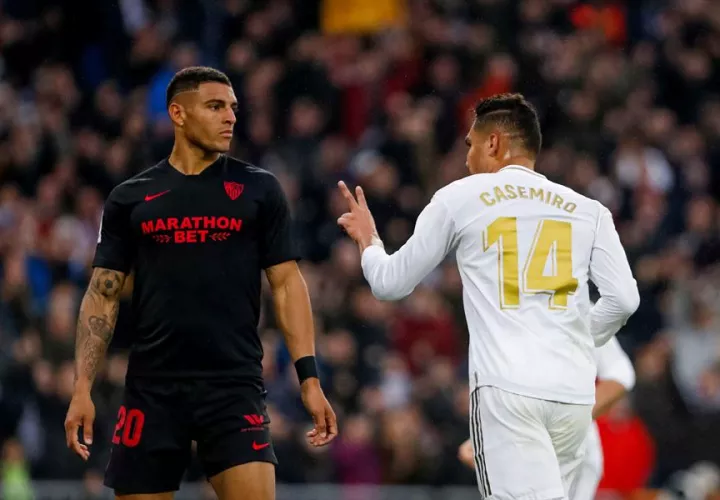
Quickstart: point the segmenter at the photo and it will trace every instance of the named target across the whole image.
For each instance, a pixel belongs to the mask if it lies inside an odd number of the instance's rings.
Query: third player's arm
[[[607,412],[613,405],[616,402],[624,397],[627,391],[623,384],[613,380],[601,380],[596,387],[596,401],[592,411],[592,417],[595,419]]]
[[[307,286],[296,262],[288,261],[268,268],[266,272],[273,296],[277,320],[285,338],[287,347],[294,362],[303,357],[315,355],[314,327],[310,301]]]
[[[620,345],[616,338],[612,339],[598,350],[598,376],[599,382],[596,388],[596,402],[593,408],[593,419],[597,418],[605,413],[612,407],[614,403],[623,398],[635,385],[636,376],[632,363]]]
[[[472,443],[470,439],[468,439],[459,446],[458,451],[458,457],[459,461],[468,467],[474,469],[475,465],[474,458],[474,451]]]
[[[95,379],[99,366],[104,359],[114,331],[119,309],[120,296],[126,277],[125,273],[105,268],[95,268],[81,304],[77,326],[76,341],[76,391],[85,391],[89,392]]]

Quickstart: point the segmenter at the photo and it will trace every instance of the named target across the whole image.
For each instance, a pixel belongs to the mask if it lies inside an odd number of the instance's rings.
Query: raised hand
[[[361,251],[372,244],[374,239],[379,240],[375,224],[374,219],[368,207],[364,192],[360,186],[356,187],[355,192],[357,199],[353,195],[345,183],[341,180],[338,184],[341,193],[348,203],[349,212],[344,213],[338,220],[338,224],[342,227],[351,238],[358,243]]]

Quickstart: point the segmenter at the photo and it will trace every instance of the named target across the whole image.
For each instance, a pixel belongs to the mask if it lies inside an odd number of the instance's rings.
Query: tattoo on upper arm
[[[92,381],[95,377],[100,362],[104,357],[106,351],[111,341],[119,310],[119,299],[125,280],[125,273],[101,268],[97,268],[93,272],[89,285],[82,302],[78,319],[76,344],[77,356],[77,367],[82,369],[82,374]]]
[[[92,290],[106,297],[113,297],[120,294],[125,278],[124,273],[107,269],[98,268],[93,273],[93,274],[90,286]]]

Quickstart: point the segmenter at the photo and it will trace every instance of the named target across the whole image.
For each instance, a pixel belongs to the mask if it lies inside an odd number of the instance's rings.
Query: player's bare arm
[[[124,273],[108,269],[96,268],[93,273],[90,283],[82,301],[77,325],[76,348],[76,381],[78,390],[89,390],[96,376],[99,363],[104,358],[108,346],[112,338],[119,310],[119,299],[126,277]]]
[[[65,422],[67,445],[86,461],[90,454],[87,445],[92,444],[93,426],[95,411],[90,392],[100,364],[104,359],[114,331],[119,309],[119,299],[126,277],[125,273],[103,268],[95,268],[88,287],[81,304],[76,333],[75,389]],[[79,443],[78,432],[80,426],[83,427],[84,444]]]
[[[314,364],[315,347],[314,328],[310,300],[306,283],[295,261],[289,261],[268,268],[266,272],[272,291],[277,318],[291,356],[301,378],[301,390],[303,402],[313,419],[314,427],[308,434],[309,442],[315,446],[324,446],[334,439],[338,433],[336,417],[322,390],[319,380],[315,375],[302,380],[301,372],[303,368],[298,366],[308,361]]]
[[[605,413],[618,401],[624,397],[627,392],[626,388],[619,382],[612,380],[603,380],[605,381],[600,381],[596,387],[596,402],[593,408],[592,413],[593,419],[596,419]]]

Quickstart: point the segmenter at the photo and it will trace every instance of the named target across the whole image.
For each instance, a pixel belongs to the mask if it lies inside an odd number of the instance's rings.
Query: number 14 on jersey
[[[549,309],[567,309],[568,296],[574,293],[578,286],[578,281],[572,274],[572,225],[568,222],[546,219],[541,220],[538,224],[529,253],[521,273],[519,261],[516,217],[501,217],[494,220],[487,228],[484,234],[484,250],[487,251],[497,244],[499,297],[501,309],[512,309],[520,307],[521,293],[526,295],[543,293],[550,295]],[[548,259],[550,263],[550,273],[546,274]]]

